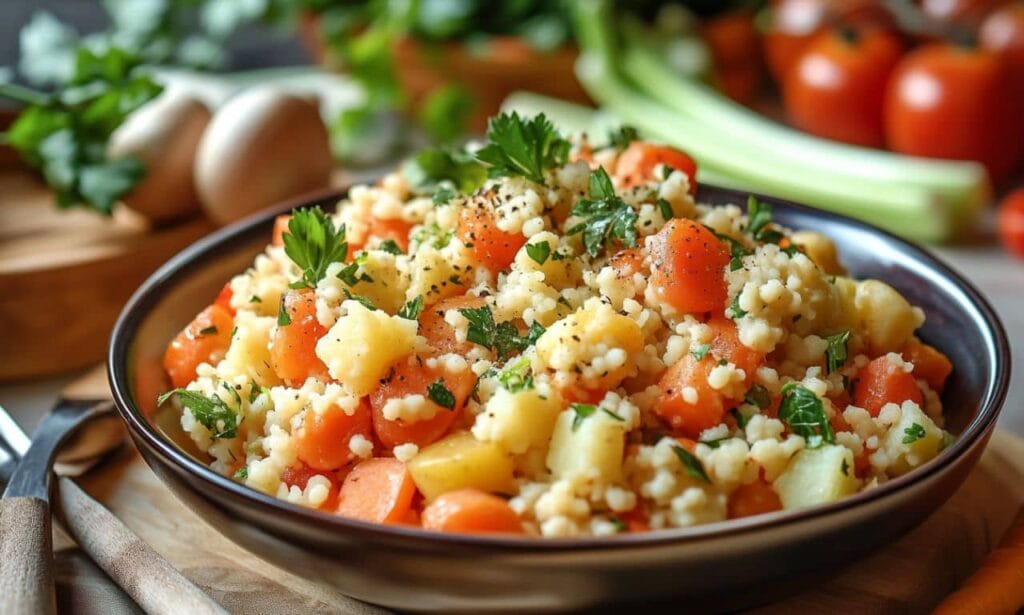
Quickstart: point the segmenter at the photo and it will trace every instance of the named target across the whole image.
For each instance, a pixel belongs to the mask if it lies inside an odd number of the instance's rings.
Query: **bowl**
[[[196,513],[239,545],[279,566],[363,600],[402,610],[464,611],[560,610],[637,602],[670,604],[684,597],[687,608],[720,611],[762,603],[799,590],[862,555],[885,545],[921,522],[957,489],[982,454],[1008,388],[1010,361],[1006,335],[992,308],[972,285],[925,250],[863,223],[770,197],[760,197],[775,207],[775,220],[786,226],[819,230],[833,237],[852,275],[884,279],[927,313],[920,337],[946,352],[956,367],[944,395],[948,428],[959,437],[934,460],[902,477],[831,504],[687,528],[601,538],[549,539],[428,533],[417,528],[378,525],[335,516],[277,500],[215,473],[197,458],[173,411],[156,412],[155,396],[168,388],[159,361],[167,342],[213,298],[228,277],[246,268],[269,240],[276,211],[249,218],[205,238],[173,258],[144,283],[127,304],[113,332],[108,368],[114,399],[136,445],[151,468]],[[702,185],[697,199],[712,204],[746,203],[748,193]],[[343,192],[290,204],[333,206]]]

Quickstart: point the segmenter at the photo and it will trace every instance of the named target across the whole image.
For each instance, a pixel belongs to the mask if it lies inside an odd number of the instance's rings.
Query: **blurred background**
[[[58,380],[101,359],[113,320],[137,285],[172,254],[213,229],[301,194],[375,176],[425,147],[454,152],[486,131],[487,118],[504,109],[531,115],[544,111],[564,132],[585,132],[598,147],[623,126],[685,151],[697,161],[697,180],[779,196],[863,219],[931,247],[983,289],[999,310],[1015,340],[1024,336],[1024,262],[1024,15],[1022,0],[713,0],[620,2],[603,0],[6,0],[0,8],[0,226],[0,324],[12,360],[0,366],[0,401],[32,416]],[[1003,421],[1024,433],[1024,391],[1018,374]],[[60,344],[37,343],[57,335]],[[1024,365],[1020,343],[1014,355]]]

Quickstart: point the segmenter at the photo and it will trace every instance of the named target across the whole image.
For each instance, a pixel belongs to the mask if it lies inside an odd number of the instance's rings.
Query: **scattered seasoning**
[[[576,432],[585,419],[593,414],[597,411],[598,407],[592,404],[580,404],[578,403],[570,405],[570,409],[575,413],[571,426],[571,431]]]
[[[278,326],[286,326],[291,324],[292,320],[285,307],[284,297],[282,297],[279,307],[277,322]]]
[[[849,476],[849,466],[847,461],[844,457],[841,467],[841,470],[844,476]]]
[[[755,406],[762,410],[768,408],[771,404],[771,394],[766,387],[760,384],[754,384],[747,393],[744,399],[744,402]]]
[[[249,300],[249,303],[262,303],[262,302],[261,298],[255,295],[252,295]]]
[[[218,328],[215,326],[209,326],[200,330],[197,337],[204,337],[212,335],[216,335],[218,332]]]
[[[378,249],[385,252],[395,255],[399,255],[403,254],[403,251],[396,241],[392,239],[386,239],[379,244]]]

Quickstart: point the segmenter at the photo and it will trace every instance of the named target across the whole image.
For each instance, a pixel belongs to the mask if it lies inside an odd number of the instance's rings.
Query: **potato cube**
[[[400,358],[412,352],[418,326],[416,321],[389,315],[381,310],[371,310],[356,301],[348,300],[343,305],[347,311],[317,343],[316,354],[324,362],[331,376],[345,387],[347,391],[356,396],[366,395],[372,391],[391,365]]]
[[[523,390],[513,393],[504,388],[499,387],[478,416],[472,430],[477,439],[486,442],[495,442],[508,452],[515,454],[524,454],[529,448],[545,446],[549,440],[561,407],[560,397],[556,394],[543,395],[538,389]]]
[[[908,401],[903,403],[901,419],[890,428],[883,442],[883,449],[891,460],[887,473],[892,476],[904,474],[935,457],[940,451],[944,433],[922,410],[916,403]]]
[[[897,291],[886,283],[875,280],[866,280],[858,284],[854,301],[858,327],[866,336],[871,353],[876,356],[890,352],[898,352],[911,337],[913,333],[923,322],[923,313],[914,307]]]
[[[854,461],[852,452],[844,446],[834,445],[825,445],[816,449],[804,449],[795,455],[784,472],[775,481],[773,486],[780,498],[785,509],[801,508],[835,501],[856,492],[859,487],[859,482],[854,473]]]
[[[225,356],[225,365],[222,371],[222,376],[247,375],[252,381],[265,386],[275,386],[281,382],[271,365],[270,346],[271,333],[275,324],[275,318],[255,316],[240,311],[236,318],[230,346]]]
[[[626,429],[626,423],[617,419],[600,409],[586,417],[578,420],[576,411],[569,409],[559,414],[551,440],[546,464],[556,480],[592,480],[605,484],[621,481]]]
[[[581,268],[578,258],[555,257],[559,247],[558,236],[548,231],[543,231],[532,236],[516,254],[513,267],[524,272],[541,271],[544,275],[544,283],[555,288],[568,288],[576,286],[581,278]],[[538,245],[542,243],[548,245],[548,253],[541,264],[530,255],[528,247],[536,252]]]
[[[512,493],[516,490],[513,478],[514,464],[512,457],[496,444],[478,441],[468,432],[457,432],[423,449],[406,464],[417,487],[429,501],[444,493],[465,488],[475,488],[489,492]]]

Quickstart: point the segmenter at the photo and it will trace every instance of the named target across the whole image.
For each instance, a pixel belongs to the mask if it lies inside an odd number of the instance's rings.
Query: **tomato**
[[[885,139],[882,113],[887,82],[902,53],[902,43],[897,35],[878,29],[862,31],[843,29],[824,32],[815,38],[785,77],[782,92],[786,110],[792,123],[800,129],[822,137],[869,147],[883,147]]]
[[[457,235],[464,244],[470,245],[477,260],[492,271],[496,272],[508,269],[518,251],[526,241],[526,237],[520,233],[506,232],[498,227],[492,203],[487,199],[475,199],[462,210],[457,231]]]
[[[403,358],[395,364],[387,377],[369,397],[373,413],[373,428],[378,438],[385,447],[390,448],[406,443],[413,443],[422,448],[438,440],[446,434],[460,416],[464,405],[476,382],[476,376],[469,370],[453,373],[444,371],[440,366],[428,367],[425,359],[413,359]],[[402,419],[389,419],[383,414],[386,405],[390,400],[419,394],[428,399],[426,403],[434,406],[435,415],[431,418],[408,422]],[[430,401],[428,386],[441,380],[454,398],[453,408],[445,408]]]
[[[725,278],[725,266],[731,261],[728,249],[710,230],[692,220],[672,219],[653,238],[651,245],[652,261],[652,273],[650,281],[658,295],[680,312],[691,313],[701,313],[724,309],[727,296],[727,284]]]
[[[196,377],[196,369],[202,363],[214,364],[222,358],[230,346],[234,320],[229,311],[214,303],[199,313],[194,320],[182,330],[168,346],[163,357],[163,366],[175,388],[183,388]]]
[[[362,399],[350,416],[342,408],[336,405],[330,406],[320,413],[310,410],[306,412],[303,423],[295,434],[299,459],[314,470],[332,471],[340,468],[356,458],[349,448],[349,442],[352,437],[359,435],[371,440],[371,414],[369,404]]]
[[[316,316],[315,295],[313,289],[289,290],[283,298],[284,308],[290,319],[290,323],[278,326],[271,341],[271,362],[276,375],[292,386],[298,386],[312,375],[327,380],[327,368],[316,354],[316,345],[319,339],[326,334],[327,329],[321,325]]]
[[[742,103],[749,103],[759,89],[763,72],[759,51],[759,37],[755,26],[753,14],[749,11],[740,9],[726,12],[707,20],[702,29],[703,38],[710,49],[713,62],[714,81],[716,86],[729,97]]]
[[[1000,238],[1006,250],[1024,259],[1024,188],[1020,188],[1009,194],[1002,202],[998,216],[998,228]]]
[[[994,183],[1004,178],[1017,160],[1019,148],[1017,137],[1023,114],[1014,109],[1008,69],[996,54],[936,43],[922,46],[907,54],[894,71],[886,93],[885,114],[886,139],[890,148],[901,153],[930,157],[978,161],[986,167]]]
[[[616,166],[615,174],[619,179],[622,187],[627,188],[639,185],[653,177],[655,168],[659,165],[664,165],[683,172],[689,177],[689,191],[691,195],[696,194],[697,186],[696,178],[697,168],[696,162],[688,154],[671,147],[657,145],[641,141],[633,141],[619,157]]]
[[[960,27],[962,31],[968,32],[979,25],[986,16],[1001,5],[1006,3],[1006,0],[920,0],[921,10],[926,17],[939,22]]]
[[[802,54],[805,48],[824,27],[829,6],[828,0],[780,0],[773,3],[769,13],[769,24],[763,39],[764,55],[769,71],[778,83],[782,83],[791,68]]]
[[[1024,108],[1024,2],[1020,1],[1007,5],[990,14],[981,25],[979,32],[979,47],[1001,56],[1006,65],[1013,84],[1014,107],[1019,110]],[[1016,163],[1017,169],[1024,161],[1024,120],[1019,121],[1017,140],[1020,146]]]

